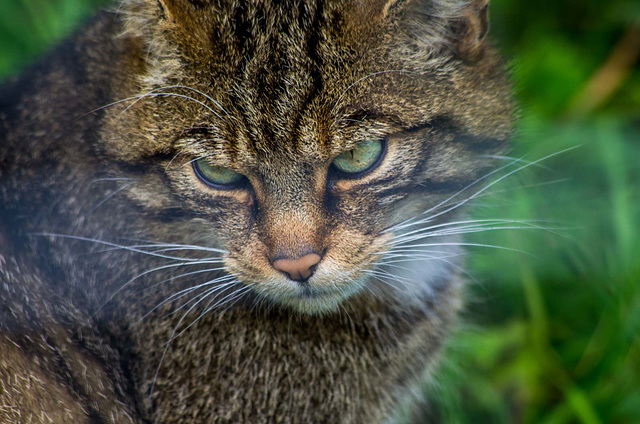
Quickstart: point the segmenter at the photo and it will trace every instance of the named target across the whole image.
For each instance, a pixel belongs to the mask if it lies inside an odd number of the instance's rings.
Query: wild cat
[[[459,309],[463,270],[461,233],[484,223],[466,221],[460,211],[494,168],[491,157],[503,151],[513,130],[513,104],[502,62],[487,40],[487,0],[301,0],[297,1],[177,0],[126,0],[113,12],[101,13],[90,26],[0,91],[0,332],[0,422],[43,423],[286,423],[319,422],[369,423],[390,420],[401,397],[430,369]]]

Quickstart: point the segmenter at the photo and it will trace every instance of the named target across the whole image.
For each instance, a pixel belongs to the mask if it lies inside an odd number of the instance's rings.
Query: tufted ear
[[[160,11],[160,19],[164,23],[163,27],[171,32],[175,38],[182,41],[182,45],[188,48],[205,48],[209,45],[211,26],[207,20],[209,15],[205,11],[213,6],[212,0],[154,0],[156,9]]]
[[[400,19],[400,25],[411,38],[409,42],[420,50],[436,52],[449,51],[464,60],[475,60],[482,55],[485,38],[489,28],[488,14],[489,0],[387,0],[383,8],[387,20]]]
[[[454,42],[457,48],[458,53],[464,56],[473,57],[478,53],[489,30],[489,0],[471,0],[463,10],[458,22],[455,22],[453,26],[455,39]]]
[[[172,19],[178,22],[187,20],[197,10],[204,7],[211,2],[208,0],[156,0],[156,1],[162,10],[165,17]]]

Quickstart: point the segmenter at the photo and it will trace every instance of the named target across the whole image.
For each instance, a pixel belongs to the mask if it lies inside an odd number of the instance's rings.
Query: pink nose
[[[278,259],[272,262],[274,268],[288,275],[291,280],[302,282],[308,280],[313,274],[317,265],[321,260],[321,256],[315,253],[311,253],[296,259]]]

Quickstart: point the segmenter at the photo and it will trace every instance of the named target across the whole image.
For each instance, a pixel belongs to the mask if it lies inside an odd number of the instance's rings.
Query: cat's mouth
[[[319,251],[323,254],[306,253],[293,259],[274,260],[265,253],[261,243],[245,246],[241,249],[231,251],[225,258],[228,272],[233,274],[261,299],[268,300],[267,304],[280,306],[298,313],[315,315],[337,313],[342,305],[353,297],[367,288],[371,277],[375,275],[375,264],[381,255],[377,253],[385,250],[386,235],[366,244],[363,237],[358,238],[357,234],[329,245],[334,247]]]
[[[322,264],[310,279],[303,282],[293,280],[278,273],[272,273],[260,276],[246,276],[241,272],[237,273],[242,281],[261,297],[267,298],[275,303],[300,313],[314,315],[327,314],[337,311],[340,305],[364,287],[364,282],[357,268],[336,273],[334,269],[326,264]]]

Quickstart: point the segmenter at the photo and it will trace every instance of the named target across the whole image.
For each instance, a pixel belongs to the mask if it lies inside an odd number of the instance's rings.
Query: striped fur
[[[43,63],[0,90],[0,263],[3,292],[0,302],[0,382],[10,375],[22,382],[0,392],[0,422],[28,415],[35,422],[122,423],[280,423],[325,422],[368,423],[390,419],[399,399],[432,364],[460,306],[461,241],[458,232],[432,230],[427,241],[440,244],[440,249],[421,248],[403,267],[391,260],[412,237],[411,224],[444,228],[460,219],[459,208],[419,222],[425,211],[443,211],[450,197],[492,171],[490,156],[502,153],[512,130],[513,107],[502,63],[486,40],[486,0],[284,0],[125,0],[114,12],[106,13]],[[385,139],[386,153],[378,167],[359,178],[345,178],[330,167],[334,158],[364,140]],[[244,186],[221,191],[199,182],[190,163],[201,158],[247,176]],[[322,260],[305,286],[289,279],[270,264],[277,257],[297,258],[311,252],[322,253]],[[427,260],[438,249],[438,259]]]

